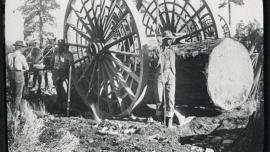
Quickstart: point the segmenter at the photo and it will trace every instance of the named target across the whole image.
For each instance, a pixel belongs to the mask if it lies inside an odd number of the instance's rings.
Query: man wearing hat
[[[73,56],[68,50],[68,46],[66,45],[65,44],[64,40],[58,40],[58,45],[55,49],[53,55],[52,53],[51,64],[53,67],[52,76],[53,82],[56,87],[57,95],[57,100],[59,107],[60,112],[64,111],[65,109],[64,102],[65,104],[65,95],[64,97],[65,92],[63,86],[63,82],[68,78],[69,72],[69,68],[73,61]]]
[[[30,70],[26,60],[25,56],[23,55],[24,47],[23,41],[16,41],[14,45],[15,46],[15,50],[13,58],[13,71],[15,83],[15,112],[17,112],[16,115],[17,116],[20,114],[21,110],[20,108],[21,104],[22,95],[25,81],[24,75],[24,71]]]
[[[166,117],[166,126],[171,129],[174,114],[175,98],[176,73],[175,64],[175,52],[173,47],[171,46],[173,42],[174,37],[171,31],[164,31],[163,35],[162,44],[158,51],[158,61],[156,69],[156,83],[155,98],[157,107],[156,108],[156,114],[158,121],[162,120],[162,115],[163,113]],[[163,95],[165,92],[166,104],[166,110],[164,114],[163,112],[163,104],[164,106]]]

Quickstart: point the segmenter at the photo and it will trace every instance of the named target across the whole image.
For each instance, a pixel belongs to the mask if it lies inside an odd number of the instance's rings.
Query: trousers
[[[57,96],[57,100],[59,107],[60,111],[62,109],[65,109],[66,101],[66,92],[63,86],[63,84],[68,75],[68,71],[64,69],[56,69],[58,70],[53,70],[53,74],[52,76],[53,82],[56,88]]]
[[[38,90],[42,89],[41,88],[42,78],[42,72],[37,69],[33,69],[33,87],[35,87],[37,81],[38,83]]]
[[[21,111],[21,102],[23,93],[24,85],[25,81],[24,83],[24,72],[22,71],[15,71],[14,76],[15,74],[15,111]]]
[[[155,92],[156,110],[156,115],[159,116],[163,114],[163,110],[164,102],[163,97],[164,93],[164,89],[165,89],[166,107],[166,114],[165,112],[166,117],[173,117],[174,115],[175,97],[175,92],[176,80],[175,75],[170,68],[166,70],[162,73],[164,74],[158,73],[155,75],[156,79],[156,88],[154,92]]]

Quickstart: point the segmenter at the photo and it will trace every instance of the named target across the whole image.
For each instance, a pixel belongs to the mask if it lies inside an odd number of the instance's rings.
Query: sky
[[[17,40],[23,40],[23,18],[19,11],[17,9],[23,2],[23,0],[6,0],[5,9],[5,34],[6,42],[9,43],[13,43]],[[263,7],[262,0],[244,0],[245,5],[241,6],[237,6],[233,4],[232,5],[231,10],[232,8],[232,29],[234,29],[236,24],[241,20],[243,20],[245,24],[246,23],[250,21],[252,21],[256,18],[263,27]],[[60,4],[61,8],[57,10],[52,12],[53,14],[56,18],[56,23],[58,25],[49,29],[50,31],[54,32],[57,39],[63,38],[63,26],[65,11],[67,6],[68,0],[56,0],[58,4]],[[226,6],[226,8],[218,9],[219,0],[206,0],[211,10],[214,14],[219,14],[224,17],[227,22],[228,22],[228,10]],[[233,31],[235,30],[232,30],[232,35],[234,34]]]

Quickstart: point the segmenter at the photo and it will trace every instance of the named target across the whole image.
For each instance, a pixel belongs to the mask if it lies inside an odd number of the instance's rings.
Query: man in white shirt
[[[16,41],[14,45],[15,46],[15,50],[13,58],[13,69],[15,84],[15,112],[20,112],[16,115],[20,114],[21,110],[21,102],[22,96],[25,80],[24,75],[24,71],[30,70],[25,57],[22,53],[23,53],[24,49],[23,41]]]
[[[16,96],[15,95],[15,83],[13,71],[13,66],[14,68],[13,64],[14,50],[11,51],[13,52],[8,53],[8,54],[6,58],[7,59],[6,62],[7,78],[8,78],[9,86],[10,89],[7,90],[10,92],[12,97]],[[12,102],[14,102],[13,100]]]

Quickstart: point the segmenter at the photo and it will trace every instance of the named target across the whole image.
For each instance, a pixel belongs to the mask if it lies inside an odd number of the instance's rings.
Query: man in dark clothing
[[[53,65],[53,71],[52,76],[53,82],[56,87],[57,95],[57,102],[59,103],[60,107],[60,111],[65,110],[64,101],[65,103],[65,91],[63,86],[63,82],[68,79],[69,72],[69,68],[73,61],[73,55],[68,51],[68,47],[63,40],[59,40],[58,43],[58,47],[56,47],[54,52],[52,56],[51,65]]]
[[[37,89],[37,93],[41,93],[41,89],[42,77],[42,71],[41,71],[34,66],[35,65],[37,65],[42,64],[43,60],[42,62],[42,52],[39,48],[35,47],[33,47],[31,53],[31,59],[32,63],[31,64],[31,68],[33,72],[33,85],[31,91],[36,91]],[[37,86],[36,83],[36,82],[38,82]]]
[[[51,73],[50,71],[52,67],[51,62],[52,55],[54,51],[56,42],[56,38],[54,39],[48,39],[46,46],[44,49],[43,54],[43,62],[45,66],[44,71],[45,88],[45,90],[51,89],[50,88],[49,81],[48,77],[49,79],[49,73]]]

